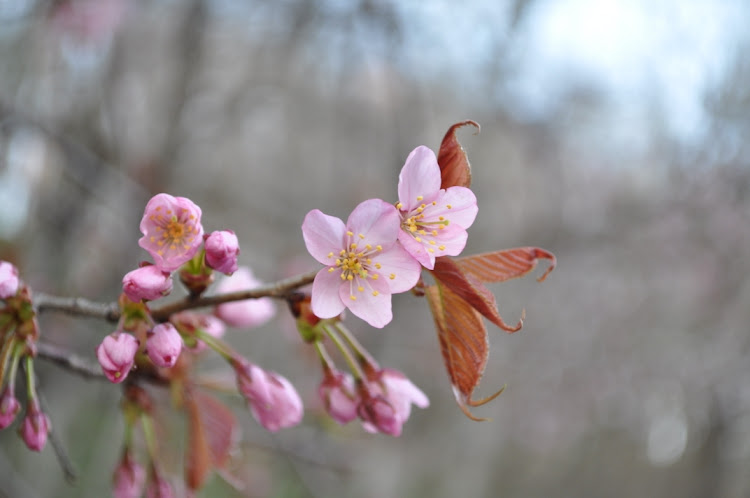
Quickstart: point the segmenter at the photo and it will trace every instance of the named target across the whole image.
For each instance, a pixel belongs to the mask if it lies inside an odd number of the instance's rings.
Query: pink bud
[[[328,414],[338,423],[343,425],[348,423],[357,417],[357,409],[359,402],[359,398],[356,393],[352,376],[337,370],[325,369],[324,378],[319,387],[318,394],[322,400]]]
[[[143,299],[148,300],[154,300],[167,295],[171,292],[173,285],[170,272],[165,272],[153,265],[147,265],[132,271],[126,274],[123,279],[123,291],[133,302],[139,302]]]
[[[20,433],[25,443],[30,450],[35,451],[41,451],[46,444],[47,438],[50,428],[50,422],[48,417],[40,411],[38,404],[35,400],[29,402],[26,415],[20,428]]]
[[[113,479],[113,494],[114,498],[138,498],[141,496],[146,476],[145,469],[136,461],[132,457],[129,451],[125,451],[121,460],[114,472]]]
[[[140,230],[144,235],[139,241],[139,245],[151,254],[157,267],[165,271],[173,271],[192,258],[199,249],[203,241],[203,228],[200,222],[202,213],[200,208],[187,198],[181,197],[174,197],[165,193],[160,193],[153,197],[147,204],[140,226]]]
[[[0,398],[0,429],[3,429],[7,427],[12,423],[20,409],[20,404],[16,398],[10,386],[6,386]]]
[[[412,403],[421,408],[429,407],[429,398],[402,373],[391,369],[382,369],[371,373],[368,379],[359,386],[360,395],[362,400],[358,408],[358,412],[363,421],[363,427],[369,432],[382,432],[398,437],[401,433],[403,424],[407,421],[410,415]]]
[[[226,303],[218,305],[215,312],[217,316],[231,326],[240,327],[253,327],[262,325],[272,318],[275,312],[274,304],[270,298],[260,298]],[[224,293],[245,290],[250,290],[258,287],[263,284],[254,277],[250,269],[246,267],[241,267],[230,277],[225,278],[217,285],[217,293]]]
[[[139,341],[129,334],[120,331],[116,331],[104,338],[101,344],[97,347],[96,352],[97,358],[105,374],[110,381],[114,383],[120,383],[126,378],[134,363],[134,358],[139,346]]]
[[[154,470],[151,475],[149,481],[146,491],[146,498],[173,498],[176,496],[173,488],[167,479],[164,478],[162,474]]]
[[[302,402],[297,392],[287,379],[273,372],[264,371],[260,367],[245,361],[235,363],[239,390],[248,402],[252,415],[263,427],[272,432],[276,432],[280,429],[296,425],[301,421],[303,413]]]
[[[360,403],[358,406],[358,414],[362,420],[363,426],[370,433],[382,432],[397,437],[401,435],[403,422],[398,416],[394,408],[386,398],[380,393],[379,388],[362,383],[359,390],[360,396]]]
[[[230,275],[238,269],[237,260],[240,251],[237,237],[233,231],[225,230],[221,231],[214,231],[204,241],[206,263],[215,270],[225,274]]]
[[[4,261],[0,261],[0,299],[6,299],[15,296],[19,287],[18,269],[11,263]]]
[[[170,368],[176,363],[183,346],[182,338],[179,333],[171,323],[162,323],[154,327],[147,339],[146,348],[148,356],[156,366]]]

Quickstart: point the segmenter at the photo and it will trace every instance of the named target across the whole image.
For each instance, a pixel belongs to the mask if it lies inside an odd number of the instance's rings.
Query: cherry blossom
[[[20,404],[9,385],[7,385],[0,396],[0,429],[3,429],[7,427],[12,423],[20,409]]]
[[[97,358],[107,378],[114,383],[119,383],[125,380],[134,363],[134,358],[139,346],[138,340],[130,334],[117,331],[104,338],[101,344],[97,347],[96,352]]]
[[[179,356],[183,346],[182,338],[176,328],[170,323],[163,323],[155,326],[149,335],[146,342],[146,348],[148,356],[155,365],[168,368],[173,367]]]
[[[175,270],[194,256],[202,244],[203,228],[200,222],[202,213],[200,208],[187,198],[181,197],[174,197],[165,193],[160,193],[155,196],[147,203],[140,227],[143,236],[139,241],[139,245],[151,254],[157,267],[168,272]]]
[[[139,498],[142,494],[146,478],[146,472],[143,466],[133,459],[130,451],[126,451],[116,469],[113,476],[113,494],[114,498]]]
[[[238,239],[234,232],[229,230],[223,230],[213,232],[205,238],[205,257],[207,265],[215,270],[225,274],[230,275],[238,269],[237,259],[240,251]]]
[[[401,217],[401,229],[398,235],[398,240],[409,253],[427,269],[433,269],[436,256],[457,256],[466,246],[467,235],[466,229],[472,225],[476,217],[478,210],[476,197],[470,189],[458,186],[441,189],[441,174],[434,152],[425,146],[419,146],[410,153],[399,176],[397,208]]]
[[[306,246],[311,255],[327,267],[317,272],[312,289],[312,311],[320,318],[333,318],[347,308],[374,327],[381,328],[392,320],[391,295],[411,289],[419,279],[420,266],[397,242],[400,223],[398,212],[393,206],[379,199],[370,199],[359,204],[350,215],[345,225],[339,218],[326,215],[318,210],[310,211],[305,218],[302,229]]]
[[[359,398],[356,392],[354,381],[351,375],[337,370],[324,369],[324,377],[318,389],[318,394],[321,399],[328,414],[338,423],[344,425],[357,418],[357,409],[359,402]]]
[[[301,421],[303,413],[303,405],[298,393],[288,380],[275,372],[266,371],[255,365],[246,361],[238,361],[235,366],[239,391],[246,398],[253,416],[263,427],[272,432],[276,432],[280,429],[296,425]]]
[[[15,296],[18,290],[19,284],[18,269],[12,264],[5,261],[0,261],[0,299],[6,299]]]
[[[27,411],[20,428],[20,433],[25,443],[30,450],[35,451],[41,451],[46,444],[47,438],[50,428],[50,421],[48,416],[42,412],[36,399],[30,401],[27,407]]]
[[[391,369],[382,369],[369,376],[360,389],[362,400],[358,409],[365,430],[372,433],[383,432],[398,437],[401,433],[403,424],[407,421],[411,413],[411,405],[414,404],[421,408],[429,407],[429,398],[402,373]]]
[[[154,300],[167,295],[172,291],[173,285],[171,274],[162,270],[158,267],[153,265],[147,265],[127,273],[122,280],[123,291],[129,299],[135,302],[139,302],[143,299],[148,300]]]

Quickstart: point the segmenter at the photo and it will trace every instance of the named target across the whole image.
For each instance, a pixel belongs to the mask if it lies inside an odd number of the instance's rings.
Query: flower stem
[[[197,329],[195,333],[196,337],[201,340],[225,359],[230,362],[237,357],[237,353],[226,343],[209,334],[201,329]]]
[[[341,340],[337,332],[325,324],[323,328],[327,335],[340,351],[351,371],[355,379],[358,380],[363,377],[363,372],[360,366],[352,355],[351,351],[349,349]]]
[[[8,366],[8,362],[10,358],[11,354],[14,349],[15,337],[11,336],[6,338],[0,350],[0,388],[3,385],[6,371]]]
[[[356,357],[360,365],[365,365],[374,370],[378,370],[379,366],[377,362],[353,335],[341,323],[337,323],[334,325],[352,350],[354,350]]]

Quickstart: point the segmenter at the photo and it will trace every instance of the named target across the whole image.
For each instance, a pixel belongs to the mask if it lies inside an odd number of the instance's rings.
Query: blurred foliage
[[[316,267],[304,250],[299,224],[313,207],[341,217],[364,198],[396,199],[397,174],[410,150],[421,143],[436,149],[448,125],[469,117],[483,125],[479,136],[459,132],[471,160],[480,213],[471,231],[467,253],[534,244],[555,252],[560,266],[542,286],[530,279],[494,286],[501,313],[511,322],[526,308],[525,330],[512,336],[491,335],[491,356],[480,393],[489,394],[507,382],[508,390],[476,415],[494,418],[492,423],[472,423],[456,410],[425,301],[405,294],[394,301],[394,322],[381,332],[350,319],[350,325],[383,365],[403,370],[431,397],[431,409],[414,414],[401,439],[368,436],[358,427],[337,428],[324,418],[313,392],[321,374],[313,357],[283,319],[251,333],[238,331],[229,339],[261,365],[283,372],[307,398],[304,426],[271,436],[243,416],[244,440],[233,471],[246,488],[240,493],[215,478],[203,496],[540,496],[748,496],[750,488],[750,368],[748,361],[750,209],[750,110],[747,41],[727,48],[731,62],[702,98],[706,118],[690,141],[672,135],[659,94],[636,96],[645,112],[629,121],[613,115],[609,95],[584,73],[570,78],[543,114],[524,115],[501,89],[525,58],[518,31],[533,21],[534,1],[504,2],[502,18],[487,6],[455,15],[455,25],[427,26],[413,4],[391,1],[69,0],[0,2],[0,257],[17,263],[30,285],[48,292],[114,301],[122,275],[147,256],[137,248],[138,223],[147,198],[160,191],[189,197],[202,207],[206,227],[235,229],[241,240],[243,262],[268,281]],[[51,450],[29,455],[11,428],[0,433],[0,493],[9,496],[106,496],[121,437],[117,390],[107,384],[84,381],[49,365],[40,369],[40,382],[57,436],[68,449],[81,475],[76,485],[66,485]],[[42,337],[93,357],[93,345],[112,330],[105,324],[44,315]],[[471,63],[473,33],[496,33],[474,71],[440,52],[447,30],[464,29],[470,19],[463,55]],[[176,454],[167,466],[178,472],[182,464]],[[456,4],[439,2],[435,8],[456,9]]]

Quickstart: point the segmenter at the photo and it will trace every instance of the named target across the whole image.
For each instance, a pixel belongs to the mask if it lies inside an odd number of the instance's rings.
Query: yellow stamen
[[[360,233],[359,235],[358,233],[358,237],[361,239],[364,239],[365,237],[364,235]]]
[[[329,252],[327,256],[328,258],[332,258],[333,256],[333,252]]]
[[[360,292],[364,291],[364,287],[360,286],[358,286],[357,290]]]
[[[396,275],[392,273],[389,275],[389,279],[393,280],[394,278],[395,280]]]
[[[349,236],[353,236],[354,235],[353,232],[349,231],[348,231],[345,233]]]
[[[416,199],[417,201],[421,201],[423,200],[423,196],[419,195],[419,197],[418,195]]]
[[[350,299],[353,301],[355,301],[357,299],[356,296],[352,295],[350,295]]]
[[[378,296],[379,294],[380,293],[376,290],[372,292],[373,297],[374,296]]]
[[[381,269],[382,265],[379,263],[375,263],[376,270],[377,269]]]
[[[445,250],[446,246],[445,245],[441,245],[438,247],[441,251]]]

